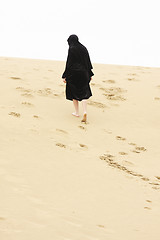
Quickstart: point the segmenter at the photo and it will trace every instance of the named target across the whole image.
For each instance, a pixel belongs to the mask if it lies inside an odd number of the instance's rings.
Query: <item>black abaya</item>
[[[92,94],[89,83],[90,83],[91,77],[94,75],[92,71],[93,68],[90,59],[89,54],[85,46],[84,46],[78,41],[78,37],[75,35],[71,35],[68,40],[69,47],[68,54],[65,71],[64,72],[62,76],[62,78],[66,78],[66,99],[71,100],[75,99],[76,100],[80,101],[84,99],[88,99]]]

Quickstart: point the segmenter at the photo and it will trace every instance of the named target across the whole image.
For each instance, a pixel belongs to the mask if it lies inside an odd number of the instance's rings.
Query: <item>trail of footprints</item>
[[[20,113],[12,112],[10,112],[9,115],[19,118],[21,115]]]
[[[52,88],[46,88],[38,90],[26,89],[23,87],[16,87],[16,90],[20,91],[21,93],[22,91],[21,96],[28,98],[33,98],[35,94],[46,97],[60,97],[61,95],[62,94],[56,93],[55,92],[50,89]],[[23,101],[21,104],[24,106],[28,107],[32,107],[35,105],[33,104],[28,101]],[[21,117],[21,114],[17,112],[10,112],[9,115],[14,117],[19,118]],[[16,80],[23,80],[19,77],[14,76],[10,77],[11,79]],[[40,117],[36,115],[32,116],[35,118],[39,118]]]
[[[100,155],[100,159],[104,161],[110,166],[118,169],[131,175],[135,177],[137,177],[153,186],[154,189],[160,189],[160,183],[154,182],[153,182],[147,177],[142,174],[136,172],[132,170],[131,170],[127,167],[128,166],[132,166],[133,165],[132,163],[128,161],[124,161],[126,165],[128,165],[125,166],[117,162],[115,156],[110,154],[105,154],[101,156]],[[134,153],[141,153],[147,151],[146,147],[138,146],[134,143],[129,142],[128,145],[133,146],[133,149],[129,150],[132,151]],[[55,145],[58,147],[65,149],[69,147],[63,143],[59,142],[58,141]],[[126,141],[126,138],[120,136],[116,136],[116,140],[119,141]],[[79,143],[79,147],[85,150],[89,149],[88,148],[85,144]],[[68,134],[67,132],[61,129],[56,129],[56,131],[63,134],[64,135]],[[124,152],[119,152],[120,155],[125,156],[123,155],[128,155],[128,153]],[[157,181],[158,179],[160,182],[160,178],[159,176],[155,176]],[[77,126],[81,129],[84,130],[83,128],[80,128],[84,126]],[[77,144],[77,146],[76,149],[78,146]]]
[[[99,88],[99,90],[103,91],[102,93],[106,98],[107,100],[112,101],[112,103],[110,102],[111,105],[116,106],[118,105],[114,104],[113,105],[113,100],[114,102],[117,101],[124,101],[127,99],[124,97],[124,93],[127,92],[127,91],[119,87],[103,87],[99,84],[93,83],[91,83],[91,86]],[[105,104],[101,102],[90,100],[88,101],[88,105],[92,105],[90,106],[96,107],[100,109],[104,109],[109,107]],[[108,84],[113,85],[117,82],[114,80],[110,79],[108,80],[104,80],[101,82]]]
[[[145,181],[149,182],[149,184],[154,185],[153,189],[160,189],[160,183],[155,182],[151,182],[149,178],[144,176],[143,175],[130,170],[126,167],[120,164],[115,160],[115,156],[114,156],[110,154],[105,154],[101,156],[100,155],[100,159],[104,161],[110,166],[116,168],[125,172],[133,176],[138,177]],[[32,98],[35,93],[41,96],[56,97],[60,95],[56,93],[49,88],[42,89],[35,91],[37,90],[26,89],[22,87],[15,88],[23,93],[21,95],[25,97]],[[102,88],[98,88],[103,91],[103,95],[109,100],[119,100],[123,101],[126,100],[122,95],[125,91],[124,89],[115,87],[109,88]],[[147,149],[146,148],[137,146],[135,143],[127,143],[135,148],[131,150],[134,153],[138,154],[147,151]],[[106,105],[99,102],[91,101],[90,100],[88,104],[99,108],[104,108],[108,107]],[[12,116],[20,119],[21,115],[22,114],[15,112],[11,112],[8,114]],[[55,145],[58,147],[66,149],[67,147],[65,144],[58,142]],[[22,102],[22,105],[30,107],[34,106],[32,103],[28,102],[24,101],[26,102]],[[115,84],[115,80],[104,80],[103,83]],[[127,139],[125,138],[120,136],[116,136],[117,141],[124,141]],[[79,147],[83,149],[88,149],[88,148],[85,144],[79,143]],[[134,80],[136,79],[134,77],[137,75],[133,73],[134,74],[128,74],[133,78],[128,78],[129,81]],[[11,79],[16,80],[21,80],[21,78],[20,77],[12,76]],[[62,133],[65,134],[68,133],[63,130],[59,129],[56,130]],[[120,155],[128,155],[128,153],[124,152],[119,152]],[[85,130],[87,129],[83,126],[79,126],[80,129]],[[160,181],[160,177],[159,176],[155,176],[156,180]],[[40,117],[36,115],[32,116],[35,118],[39,118]],[[159,100],[160,98],[156,98],[154,99]],[[160,85],[156,87],[160,88]],[[92,85],[96,85],[94,84],[92,83]]]
[[[34,97],[33,94],[36,94],[40,96],[55,97],[57,97],[63,95],[54,91],[50,88],[39,89],[39,90],[26,89],[22,87],[17,87],[16,89],[22,92],[22,94],[20,95],[27,97]]]
[[[67,145],[66,145],[62,143],[59,142],[55,144],[57,147],[63,148],[67,148]],[[88,149],[87,145],[79,143],[79,147],[86,150],[87,149]]]
[[[124,93],[127,91],[123,89],[122,88],[113,86],[111,87],[101,87],[100,85],[93,83],[90,85],[97,87],[99,87],[99,91],[100,90],[104,92],[102,93],[106,98],[107,100],[114,101],[124,101],[127,99],[124,97]],[[93,102],[88,103],[91,105],[96,106],[100,108],[103,108],[108,107],[106,105],[101,103],[95,102],[91,101]],[[113,85],[117,82],[116,81],[111,79],[107,79],[109,80],[102,80],[103,83]]]
[[[39,89],[39,90],[26,89],[23,87],[17,87],[16,90],[21,91],[21,96],[28,98],[30,98],[30,99],[34,97],[34,94],[36,94],[40,96],[49,97],[62,97],[60,96],[65,94],[63,93],[58,93],[54,91],[50,88]],[[100,87],[99,89],[103,91],[103,95],[109,100],[118,100],[122,101],[126,100],[122,93],[126,92],[127,91],[119,87],[113,87],[107,88],[101,87],[100,86],[100,85],[93,83],[90,84],[93,86],[98,86]],[[103,103],[95,101],[89,100],[88,105],[103,109],[108,107],[107,106],[107,105]],[[110,84],[114,84],[117,82],[114,80],[110,79],[108,80],[103,80],[104,83]],[[23,105],[26,106],[30,107],[34,105],[33,104],[29,102],[22,102]],[[15,117],[20,117],[20,114],[15,112],[15,113],[12,112],[9,114]],[[14,80],[22,80],[20,77],[14,76],[9,77]],[[35,69],[33,70],[37,70],[39,69]],[[49,70],[47,71],[52,71],[50,70]]]
[[[57,142],[54,144],[58,147],[65,149],[71,149],[76,148],[76,151],[78,147],[80,149],[87,150],[88,148],[88,146],[82,143],[73,143],[73,146],[68,146],[65,144],[61,142]],[[64,131],[66,130],[60,129],[56,129],[56,134],[61,135],[62,135],[63,139],[64,139],[65,136],[68,137],[67,134],[68,136],[68,132]],[[79,126],[80,129],[85,130],[86,130],[86,128],[82,126]]]
[[[109,100],[118,100],[123,101],[127,99],[123,96],[124,91],[125,92],[127,91],[119,87],[115,87],[107,88],[102,87],[99,89],[103,91],[103,95]]]
[[[107,153],[106,153],[99,157],[99,158],[104,161],[111,167],[118,169],[126,173],[135,177],[137,177],[144,181],[148,182],[151,186],[152,185],[154,186],[152,188],[157,190],[160,189],[160,181],[160,177],[159,176],[155,176],[156,180],[158,180],[159,182],[154,182],[148,177],[144,176],[144,175],[131,170],[122,164],[118,163],[115,156]],[[131,151],[134,153],[138,153],[137,154],[147,151],[147,149],[146,148],[141,146],[142,147],[135,145],[137,144],[133,143],[129,142],[131,143],[127,143],[135,148],[130,150]],[[126,138],[120,136],[116,136],[116,140],[121,141],[126,141]],[[120,155],[128,155],[128,153],[124,152],[119,152]],[[128,164],[126,165],[132,166],[132,163],[127,161],[124,162]]]

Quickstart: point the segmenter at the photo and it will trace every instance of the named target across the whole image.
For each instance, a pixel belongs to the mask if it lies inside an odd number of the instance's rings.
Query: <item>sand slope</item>
[[[82,112],[80,118],[73,117],[71,114],[73,110],[72,103],[64,99],[65,86],[61,78],[65,63],[61,62],[38,60],[6,58],[0,58],[0,144],[0,187],[1,191],[0,206],[0,240],[7,240],[48,240],[52,239],[61,240],[121,240],[150,239],[159,240],[160,232],[160,150],[159,146],[160,138],[160,69],[156,68],[104,65],[94,64],[94,77],[91,84],[93,95],[88,104],[88,124],[81,124]]]

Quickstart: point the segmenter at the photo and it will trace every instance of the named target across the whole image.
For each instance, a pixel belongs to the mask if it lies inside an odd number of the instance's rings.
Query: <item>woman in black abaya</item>
[[[66,84],[66,99],[71,100],[72,100],[75,108],[75,112],[71,114],[75,116],[79,117],[79,105],[78,101],[82,101],[83,111],[83,117],[82,122],[86,122],[87,116],[87,99],[89,99],[92,94],[89,83],[90,83],[91,77],[94,75],[92,71],[93,68],[90,59],[88,51],[85,46],[82,45],[79,41],[77,36],[76,35],[72,35],[67,39],[69,46],[68,54],[65,71],[62,76],[63,79]]]

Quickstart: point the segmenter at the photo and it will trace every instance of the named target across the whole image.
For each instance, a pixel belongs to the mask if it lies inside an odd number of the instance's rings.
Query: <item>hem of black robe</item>
[[[81,99],[71,98],[66,97],[67,100],[73,101],[73,99],[79,101],[85,100],[89,99],[92,95],[86,98]]]

